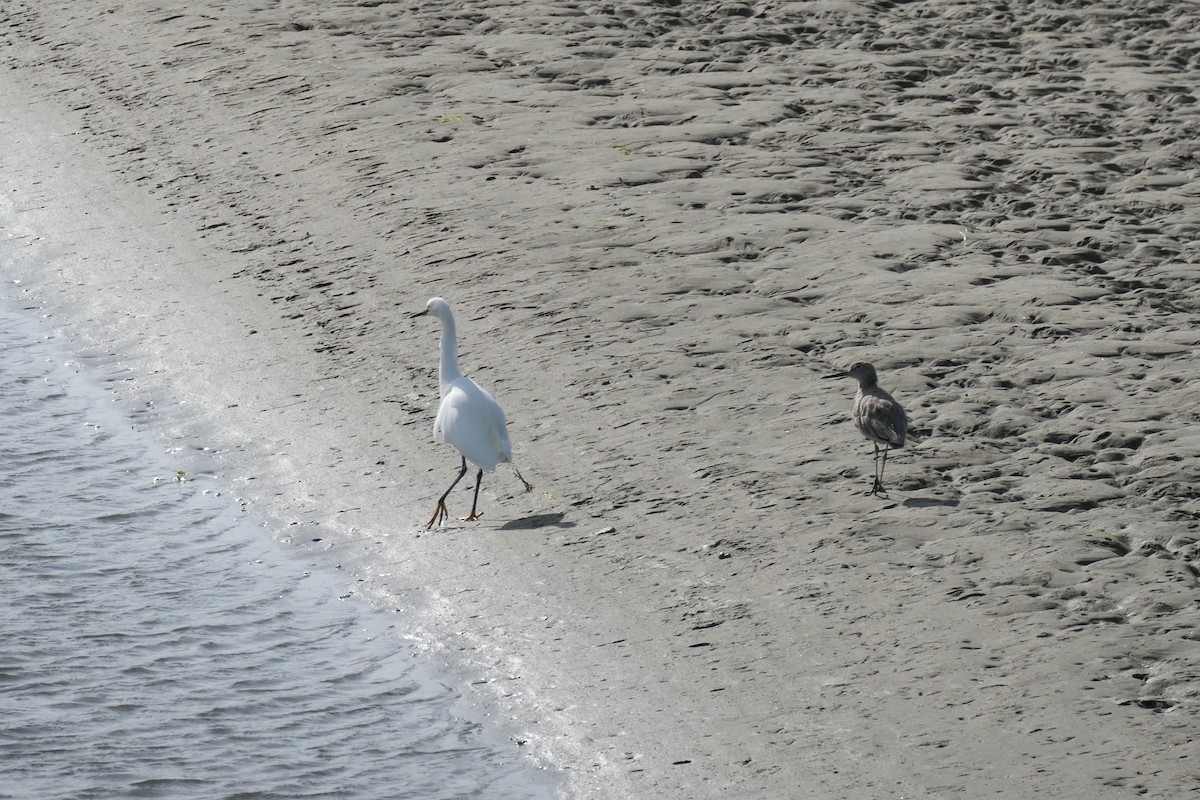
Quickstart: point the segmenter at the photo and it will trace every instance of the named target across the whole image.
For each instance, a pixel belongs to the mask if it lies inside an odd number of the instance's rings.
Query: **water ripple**
[[[457,696],[401,645],[396,619],[339,599],[334,581],[311,574],[220,498],[169,479],[172,466],[113,409],[102,391],[48,346],[30,346],[30,320],[4,310],[0,314],[0,405],[7,409],[0,439],[0,589],[7,598],[0,611],[0,798],[314,798],[551,797],[550,784],[523,766],[513,746],[486,736],[454,712]]]

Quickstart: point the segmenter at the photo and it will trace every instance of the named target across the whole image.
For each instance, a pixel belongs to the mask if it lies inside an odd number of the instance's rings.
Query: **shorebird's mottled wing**
[[[873,391],[862,392],[856,400],[854,411],[854,421],[860,432],[867,438],[881,445],[886,444],[896,448],[904,447],[907,431],[907,418],[901,406],[886,392],[876,387]]]

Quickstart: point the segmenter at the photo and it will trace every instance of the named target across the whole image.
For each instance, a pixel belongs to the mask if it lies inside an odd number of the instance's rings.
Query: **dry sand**
[[[0,30],[0,167],[5,173],[4,275],[112,373],[114,387],[198,465],[222,472],[254,512],[281,521],[278,535],[319,563],[346,569],[357,592],[406,613],[405,631],[470,682],[533,757],[564,771],[565,795],[602,798],[1179,797],[1200,791],[1200,400],[1200,246],[1200,10],[1195,3],[1097,2],[436,3],[239,0],[192,6],[51,1],[6,4]],[[445,295],[458,311],[463,367],[503,402],[530,495],[504,470],[484,480],[483,521],[426,533],[421,525],[457,467],[457,454],[430,442],[436,399],[436,323],[408,318],[431,295]],[[849,421],[854,384],[820,377],[865,358],[908,410],[916,441],[889,461],[890,498],[869,497],[870,449]],[[470,489],[451,497],[451,512],[465,513]]]

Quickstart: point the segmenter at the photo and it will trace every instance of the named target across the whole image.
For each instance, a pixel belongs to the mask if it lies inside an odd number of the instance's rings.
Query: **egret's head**
[[[413,315],[415,317],[420,316],[431,315],[443,320],[449,317],[451,313],[449,305],[445,300],[440,297],[435,297],[428,300],[424,310]]]

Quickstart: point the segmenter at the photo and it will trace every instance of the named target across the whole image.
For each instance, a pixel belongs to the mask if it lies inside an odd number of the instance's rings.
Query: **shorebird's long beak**
[[[831,379],[837,379],[849,377],[849,373],[843,372],[839,372],[837,373],[827,374],[821,377],[826,380]]]

